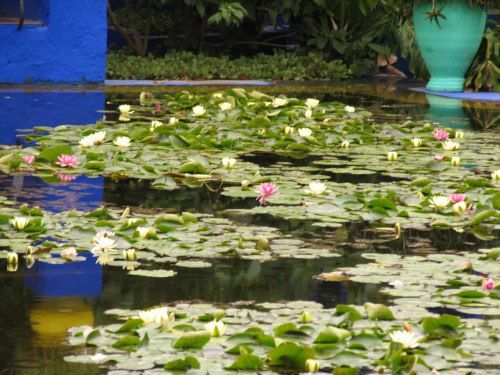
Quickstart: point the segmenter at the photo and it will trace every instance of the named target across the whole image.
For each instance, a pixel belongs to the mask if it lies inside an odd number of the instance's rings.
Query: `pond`
[[[6,373],[105,373],[110,369],[159,371],[175,354],[154,354],[138,347],[157,349],[155,340],[165,340],[148,329],[150,344],[137,344],[129,354],[140,359],[134,364],[122,353],[107,362],[91,356],[103,348],[105,355],[114,355],[103,327],[97,342],[82,345],[77,327],[114,325],[119,317],[134,316],[132,312],[170,303],[176,311],[176,319],[191,311],[233,308],[226,321],[237,335],[239,325],[250,327],[235,319],[254,310],[266,321],[264,309],[282,308],[295,313],[297,305],[284,305],[295,301],[310,301],[318,316],[329,316],[338,304],[360,306],[368,302],[390,306],[406,320],[447,313],[472,323],[489,322],[484,341],[499,327],[498,291],[484,297],[482,305],[464,295],[454,297],[442,286],[482,294],[481,280],[499,278],[497,258],[498,248],[498,191],[488,174],[499,168],[497,143],[500,108],[496,103],[471,102],[426,95],[408,90],[409,85],[379,79],[345,84],[286,85],[255,88],[270,97],[252,96],[225,87],[45,89],[3,87],[0,91],[0,159],[20,151],[38,155],[34,170],[24,164],[4,163],[0,176],[0,297],[0,368]],[[465,133],[460,171],[436,165],[432,149],[410,158],[407,144],[398,139],[398,165],[387,164],[386,153],[391,151],[389,137],[403,137],[404,125],[419,135],[436,128],[447,128],[450,134]],[[98,122],[98,129],[132,138],[132,146],[115,152],[102,143],[105,160],[93,150],[83,150],[87,163],[68,170],[41,162],[41,152],[71,143],[76,151],[79,139],[93,133],[85,125]],[[472,219],[432,209],[409,197],[441,195],[446,191],[464,193],[473,200]],[[123,254],[107,260],[88,251],[99,228],[116,230],[117,249],[136,247],[138,261]],[[439,369],[475,367],[491,373],[500,370],[500,363],[483,350],[472,364],[429,353],[426,365]],[[324,369],[347,367],[344,356],[355,356],[365,370],[371,366],[356,345],[324,355],[316,342],[316,356]],[[213,115],[224,133],[220,138],[207,117],[188,114],[196,100],[216,108],[213,92],[222,93],[233,108]],[[291,124],[314,129],[313,137],[293,138],[300,146],[289,147],[293,136],[277,141],[273,126]],[[152,138],[148,127],[154,118],[166,122],[177,113],[185,135],[179,136],[158,126],[159,139]],[[224,371],[219,362],[231,363],[227,354],[221,355],[204,349],[202,368],[212,374]],[[260,206],[253,185],[276,182],[280,192]],[[265,104],[276,109],[252,112],[254,104],[281,94],[293,99],[284,104]],[[254,348],[277,372],[294,371],[293,363],[281,366],[278,358]],[[14,230],[8,220],[20,214],[32,217],[29,231]],[[312,97],[321,103],[312,118],[296,119],[306,108],[301,103]],[[318,195],[303,193],[312,179],[328,183],[328,190]],[[77,258],[63,260],[59,242],[78,249]],[[221,157],[236,156],[236,165],[226,170],[217,165]],[[320,130],[330,121],[349,126],[342,132]],[[13,269],[6,258],[10,249],[19,253],[19,264]],[[129,121],[116,111],[121,104],[132,104]],[[334,146],[342,137],[351,140],[347,150]],[[238,352],[242,360],[257,360],[245,350]],[[450,269],[450,264],[470,261],[474,265]],[[230,112],[244,101],[249,111]],[[22,256],[27,245],[34,246],[34,255]],[[252,127],[267,129],[251,136],[246,131]],[[43,211],[43,222],[34,223],[39,216],[36,205]],[[157,229],[141,235],[141,226]],[[143,327],[132,334],[144,339]],[[135,160],[148,167],[134,170]],[[343,106],[354,106],[354,115]],[[192,142],[203,138],[203,147]],[[208,345],[222,345],[217,338]],[[194,129],[202,121],[205,130]],[[475,337],[470,342],[486,343]],[[36,134],[31,128],[43,126]],[[433,183],[422,181],[430,175]],[[248,178],[251,188],[243,186]]]

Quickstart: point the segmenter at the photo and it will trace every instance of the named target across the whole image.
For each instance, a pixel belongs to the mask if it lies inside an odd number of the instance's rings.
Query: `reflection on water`
[[[343,266],[349,266],[364,261],[359,255],[359,251],[410,253],[416,248],[423,252],[474,250],[486,244],[466,233],[405,231],[400,238],[380,235],[361,223],[329,230],[315,228],[303,220],[284,220],[263,216],[239,216],[235,214],[230,216],[241,223],[273,225],[283,231],[306,239],[312,243],[343,250],[341,257],[321,259],[282,259],[272,262],[228,260],[215,260],[209,269],[175,269],[179,273],[171,278],[155,279],[129,275],[119,267],[101,268],[88,253],[85,261],[56,265],[38,262],[29,270],[23,262],[16,273],[6,272],[5,261],[0,261],[0,335],[3,339],[0,345],[0,369],[15,370],[23,374],[91,374],[103,372],[94,366],[65,363],[62,358],[74,350],[63,345],[68,327],[79,325],[92,325],[108,323],[110,318],[103,312],[111,308],[137,309],[168,302],[188,300],[224,303],[242,300],[260,302],[291,300],[313,300],[330,307],[337,303],[362,304],[368,300],[375,302],[387,302],[375,285],[346,282],[327,283],[312,278],[316,275]],[[170,192],[152,189],[147,182],[131,180],[115,182],[108,179],[78,176],[75,180],[64,182],[56,178],[43,180],[30,175],[0,176],[0,192],[11,199],[57,212],[70,209],[89,210],[105,204],[139,206],[143,208],[167,211],[193,211],[219,214],[221,210],[246,207],[255,204],[255,200],[227,198],[206,189],[183,188]],[[381,84],[323,85],[279,87],[266,87],[261,90],[273,93],[291,93],[300,97],[315,96],[323,100],[336,100],[363,107],[373,112],[375,121],[404,121],[410,118],[425,119],[458,129],[490,129],[498,123],[499,106],[443,98],[402,90],[391,84]],[[129,92],[105,94],[101,91],[32,92],[19,90],[1,91],[0,96],[0,144],[16,145],[21,142],[15,137],[24,129],[39,125],[81,124],[92,123],[101,117],[107,99],[137,102],[138,90]],[[263,165],[291,160],[257,154],[253,159]],[[294,165],[314,163],[314,157],[293,161]],[[353,176],[330,175],[331,179],[342,180]],[[114,109],[117,102],[111,102],[107,109]]]

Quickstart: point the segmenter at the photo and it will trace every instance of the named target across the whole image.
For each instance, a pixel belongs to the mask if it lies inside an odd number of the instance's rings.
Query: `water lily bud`
[[[259,129],[258,132],[259,135],[262,136],[266,134],[266,129],[262,128],[263,129]]]
[[[418,193],[417,191],[417,195],[420,201],[422,201],[426,199],[425,195],[423,194],[419,191]]]
[[[137,227],[136,230],[136,234],[142,239],[150,238],[155,236],[156,234],[156,229],[152,227]]]
[[[222,165],[227,169],[229,169],[233,167],[236,162],[236,159],[234,158],[225,157],[223,158],[222,159]]]
[[[16,272],[18,269],[18,263],[7,263],[7,272]]]
[[[451,165],[454,166],[460,166],[461,161],[460,158],[461,157],[455,156],[451,158]]]
[[[30,255],[34,253],[36,249],[35,247],[31,246],[27,246],[25,251],[26,255]]]
[[[137,259],[137,255],[135,249],[131,248],[123,251],[124,256],[127,261],[136,261]]]
[[[306,363],[305,364],[305,370],[310,373],[314,373],[319,371],[320,368],[319,361],[314,359],[307,359]]]
[[[288,136],[291,136],[294,132],[294,127],[288,126],[286,126],[284,130],[284,134]]]
[[[460,201],[462,202],[458,202],[453,205],[453,212],[457,214],[461,214],[466,211],[467,206],[465,202],[466,201]]]
[[[422,140],[419,138],[413,138],[411,141],[413,146],[416,148],[420,147],[422,144]]]
[[[308,311],[303,311],[301,315],[301,323],[306,324],[311,322],[312,320],[312,314]]]
[[[305,118],[307,119],[311,119],[312,117],[312,111],[311,109],[307,109],[305,112]]]
[[[126,207],[123,212],[122,211],[121,217],[127,217],[130,213],[130,207]]]
[[[35,258],[31,255],[29,255],[25,257],[26,265],[28,269],[31,269],[35,263]]]
[[[223,336],[227,328],[226,324],[225,324],[221,321],[215,321],[215,320],[205,324],[205,330],[213,337],[218,337]]]
[[[388,152],[387,155],[387,160],[392,161],[396,161],[398,156],[397,152]]]
[[[262,236],[261,237],[260,236],[256,245],[256,249],[259,250],[265,250],[269,249],[269,240],[266,238]]]
[[[17,264],[18,262],[18,254],[15,252],[9,252],[7,255],[7,263],[10,264]]]
[[[456,131],[455,134],[455,138],[464,138],[464,132],[462,131]]]
[[[347,148],[345,149],[349,148],[350,144],[350,142],[346,140],[344,140],[343,142],[342,140],[341,147],[342,148]]]
[[[403,324],[403,329],[407,332],[412,333],[413,331],[413,329],[409,323],[405,321]]]
[[[401,232],[401,228],[400,223],[395,223],[395,231],[398,236]]]

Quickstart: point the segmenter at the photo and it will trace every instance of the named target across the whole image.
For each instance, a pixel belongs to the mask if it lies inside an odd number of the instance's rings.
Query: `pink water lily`
[[[442,154],[438,154],[434,156],[435,160],[442,161],[444,159],[444,155]]]
[[[460,202],[465,201],[466,197],[466,195],[464,194],[454,193],[449,195],[450,200],[454,203],[456,203]]]
[[[491,291],[495,286],[495,282],[490,278],[486,279],[483,279],[482,284],[482,289],[485,291]]]
[[[24,163],[29,165],[33,163],[35,160],[35,156],[33,155],[26,155],[22,156],[22,158],[24,162]]]
[[[59,165],[62,167],[70,167],[72,168],[77,166],[78,165],[78,161],[76,156],[67,154],[63,154],[59,156],[58,157],[58,162],[55,163]]]
[[[446,140],[449,138],[450,134],[449,132],[443,129],[438,129],[434,130],[433,134],[435,138],[436,139],[442,141],[442,140]]]
[[[276,184],[272,183],[262,183],[256,188],[255,192],[260,195],[257,199],[261,205],[265,204],[267,198],[274,195],[278,193],[278,188]]]
[[[63,182],[70,182],[76,179],[77,177],[77,175],[67,174],[58,174],[57,177]]]

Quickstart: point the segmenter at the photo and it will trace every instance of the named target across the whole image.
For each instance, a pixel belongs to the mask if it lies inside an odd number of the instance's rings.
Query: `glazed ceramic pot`
[[[436,2],[436,9],[442,9],[442,13],[446,18],[439,18],[439,24],[434,20],[430,20],[427,13],[432,9],[432,2],[428,0],[416,0],[413,12],[413,18],[417,41],[422,55],[431,76],[427,89],[432,91],[458,92],[463,91],[465,79],[464,77],[478,50],[484,32],[486,20],[486,13],[483,8],[470,5],[468,0],[441,0]]]

